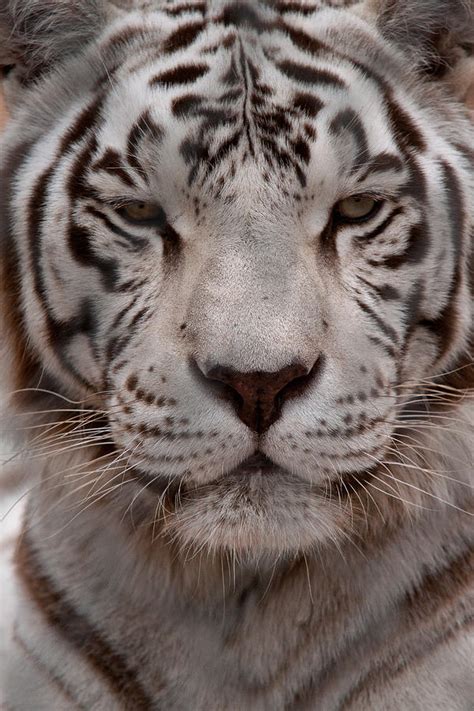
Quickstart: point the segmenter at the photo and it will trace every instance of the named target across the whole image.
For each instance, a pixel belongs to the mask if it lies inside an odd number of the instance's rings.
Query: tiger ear
[[[367,8],[375,17],[376,24],[384,36],[404,51],[422,72],[433,77],[440,77],[454,68],[459,61],[474,54],[474,0],[367,0]]]
[[[57,63],[79,51],[88,44],[103,25],[105,17],[105,3],[100,0],[0,0],[0,65],[5,68],[5,73],[13,67],[23,85],[34,81],[40,76],[53,68]]]

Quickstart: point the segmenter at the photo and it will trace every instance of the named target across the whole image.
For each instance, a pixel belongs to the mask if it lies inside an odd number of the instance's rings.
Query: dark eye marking
[[[106,228],[116,235],[126,240],[134,246],[137,250],[144,249],[148,244],[148,240],[129,233],[114,223],[103,213],[99,210],[91,206],[87,206],[86,211],[96,219],[100,220]]]
[[[370,232],[364,234],[356,235],[353,239],[363,242],[369,241],[374,239],[385,231],[390,225],[398,216],[404,212],[403,208],[399,206],[392,211],[385,219],[382,223],[376,227]],[[379,203],[381,207],[382,203]]]

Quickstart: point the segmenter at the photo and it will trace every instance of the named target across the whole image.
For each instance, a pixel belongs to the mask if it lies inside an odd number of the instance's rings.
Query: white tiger
[[[318,711],[468,711],[474,708],[473,563],[473,271],[474,130],[469,107],[474,91],[474,7],[471,0],[266,1],[190,0],[107,3],[103,0],[1,0],[0,49],[11,121],[1,144],[1,377],[7,397],[3,430],[17,438],[18,455],[2,467],[2,481],[31,481],[26,511],[15,554],[15,587],[8,595],[11,618],[2,666],[4,703],[7,710]]]

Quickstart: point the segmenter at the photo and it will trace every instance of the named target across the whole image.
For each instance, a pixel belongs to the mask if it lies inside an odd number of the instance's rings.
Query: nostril
[[[258,434],[262,434],[279,418],[284,402],[289,398],[299,396],[310,385],[321,370],[323,362],[323,357],[319,356],[309,371],[306,365],[299,363],[294,363],[276,372],[266,372],[262,371],[243,373],[222,365],[216,365],[204,370],[194,363],[193,367],[199,371],[200,378],[205,377],[211,387],[218,387],[218,393],[232,403],[238,417],[251,429]]]
[[[311,369],[304,374],[295,378],[284,386],[278,393],[278,398],[283,402],[289,398],[301,396],[309,386],[314,384],[317,379],[321,376],[325,361],[325,356],[320,354]]]

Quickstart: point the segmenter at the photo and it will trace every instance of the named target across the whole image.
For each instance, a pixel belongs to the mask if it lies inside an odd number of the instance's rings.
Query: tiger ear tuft
[[[105,13],[105,3],[100,0],[0,0],[0,65],[4,67],[15,65],[24,83],[32,81],[55,66],[58,62],[79,51],[90,42],[103,25]]]
[[[474,0],[368,0],[367,4],[371,12],[375,14],[378,27],[384,36],[398,45],[423,72],[434,77],[442,76],[456,65],[462,58],[474,54]]]

